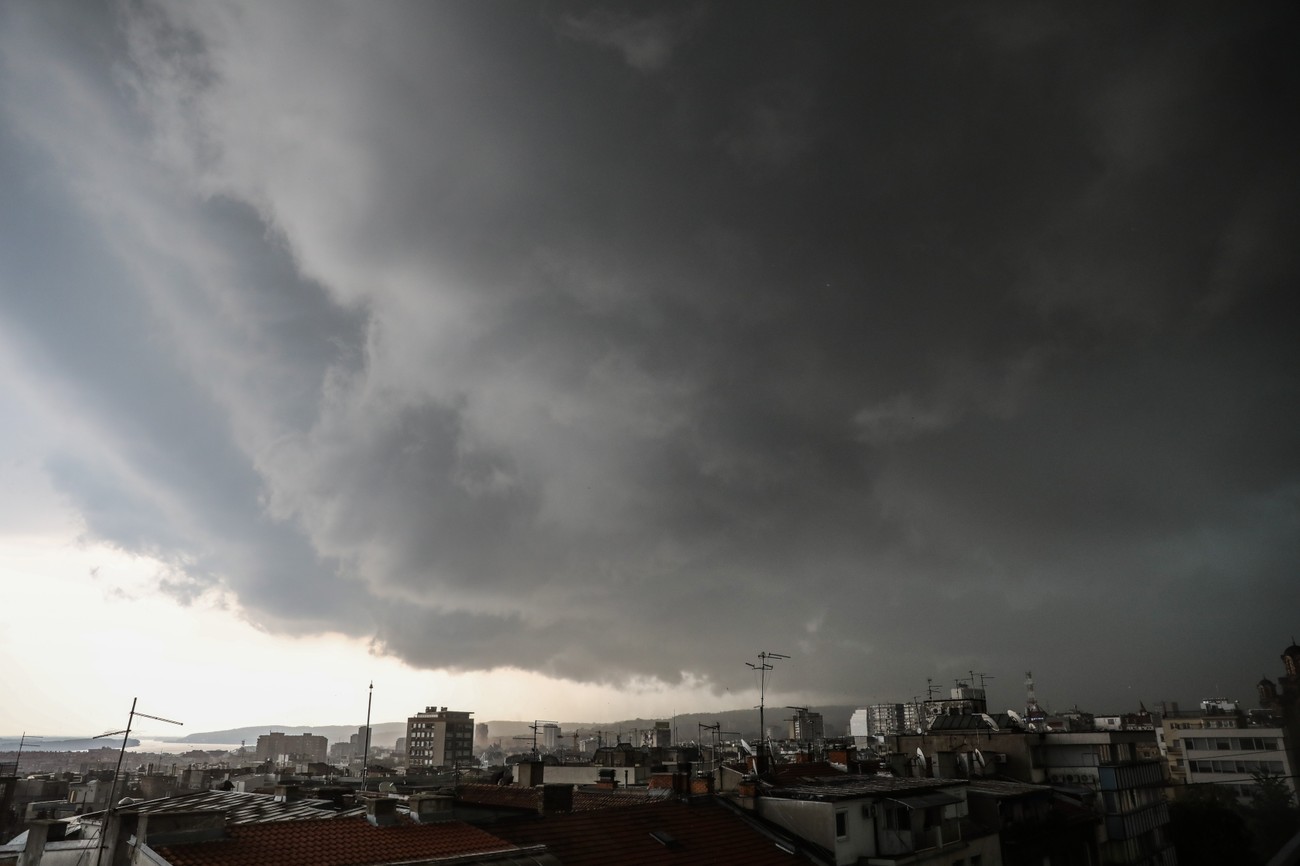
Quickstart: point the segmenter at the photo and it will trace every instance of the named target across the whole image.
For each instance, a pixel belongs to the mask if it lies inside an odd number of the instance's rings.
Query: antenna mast
[[[362,792],[366,791],[368,783],[368,763],[370,747],[371,733],[371,710],[373,695],[373,681],[369,683],[365,736],[364,740],[363,759]]]
[[[1044,714],[1036,700],[1032,671],[1027,670],[1025,676],[1025,685],[1027,697],[1026,710],[1026,714],[1029,720],[1032,721],[1043,718]]]
[[[14,763],[14,768],[13,773],[16,779],[18,775],[18,769],[25,742],[26,736],[25,730],[20,737],[20,741]],[[33,739],[39,739],[43,736],[33,735]]]
[[[124,754],[135,717],[141,717],[176,725],[184,725],[180,722],[136,711],[138,697],[133,699],[132,705],[128,718],[128,725],[124,730],[108,732],[96,736],[91,739],[96,739],[123,734],[123,740],[113,778],[110,787],[110,792],[108,804],[101,827],[96,859],[96,863],[102,863],[104,845],[111,823],[116,804],[116,791]]]
[[[765,757],[769,747],[764,718],[765,692],[765,686],[768,672],[774,669],[768,660],[787,659],[792,657],[784,654],[762,651],[757,655],[761,662],[757,665],[746,662],[747,666],[759,673],[760,681],[760,703],[757,707],[760,711],[760,743]]]

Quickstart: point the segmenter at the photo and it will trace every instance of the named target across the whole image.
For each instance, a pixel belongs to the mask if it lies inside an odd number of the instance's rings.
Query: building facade
[[[309,733],[294,735],[273,731],[258,737],[256,749],[257,760],[279,763],[310,762],[326,762],[328,755],[328,741],[326,737]]]
[[[824,721],[821,713],[810,711],[805,708],[796,708],[794,716],[788,722],[788,738],[798,742],[814,742],[824,739]]]
[[[427,707],[424,711],[408,718],[406,741],[407,763],[408,770],[435,770],[467,765],[473,761],[473,743],[474,725],[471,711],[451,711],[444,707]]]

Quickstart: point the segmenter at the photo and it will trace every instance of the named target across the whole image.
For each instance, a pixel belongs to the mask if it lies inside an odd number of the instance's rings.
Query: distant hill
[[[86,751],[107,748],[115,750],[121,747],[122,741],[120,736],[112,738],[60,738],[55,736],[36,738],[29,736],[22,742],[23,752],[49,752]],[[0,741],[0,752],[17,751],[21,737],[2,737]],[[127,748],[139,746],[141,741],[133,737],[127,740]]]
[[[173,743],[226,744],[237,747],[243,741],[250,747],[254,746],[259,736],[275,731],[293,735],[308,733],[325,736],[331,744],[347,740],[358,731],[359,725],[322,725],[312,726],[290,725],[261,725],[222,730],[191,733],[183,737],[158,738]],[[372,745],[391,748],[398,737],[405,736],[406,722],[372,723]]]
[[[747,739],[758,739],[758,710],[751,708],[703,712],[681,713],[671,718],[651,719],[639,718],[605,722],[589,722],[557,721],[564,736],[588,736],[601,732],[616,738],[621,732],[623,741],[630,741],[636,731],[653,729],[656,721],[670,721],[674,726],[676,739],[683,741],[698,740],[701,735],[700,725],[720,724],[722,732],[738,732]],[[294,725],[261,725],[222,730],[191,733],[183,737],[159,738],[172,743],[228,744],[236,747],[243,741],[251,748],[259,736],[274,730],[294,735],[309,733],[325,736],[331,744],[349,739],[359,726],[329,725],[306,726]],[[514,738],[531,738],[533,720],[488,720],[489,737],[509,749]],[[808,708],[823,714],[827,736],[847,736],[849,719],[856,706],[832,705]],[[393,747],[397,738],[406,736],[405,721],[372,723],[372,746]],[[782,724],[793,712],[784,706],[766,707],[765,720],[769,727]]]

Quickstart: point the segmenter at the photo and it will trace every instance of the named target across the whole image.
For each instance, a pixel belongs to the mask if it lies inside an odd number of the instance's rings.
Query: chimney
[[[396,809],[398,800],[391,798],[383,797],[367,800],[367,820],[373,825],[378,827],[395,826],[398,822]]]
[[[63,840],[67,826],[64,822],[56,820],[35,820],[28,823],[28,834],[24,850],[18,859],[26,866],[39,866],[42,860],[47,842],[53,842]]]
[[[304,799],[304,792],[300,785],[292,784],[277,784],[274,789],[274,798],[276,802],[286,803],[298,801]]]
[[[454,816],[454,797],[444,795],[428,794],[416,794],[409,798],[408,805],[413,818],[420,824],[434,823],[452,820]]]
[[[553,814],[568,813],[573,811],[573,796],[574,786],[570,784],[559,784],[543,784],[541,800],[539,804],[539,814],[544,816]]]
[[[522,787],[533,787],[544,783],[544,764],[540,761],[521,761],[516,766],[516,784]]]

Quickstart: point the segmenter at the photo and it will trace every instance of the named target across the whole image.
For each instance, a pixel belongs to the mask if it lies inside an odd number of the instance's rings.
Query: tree
[[[1170,831],[1177,853],[1180,866],[1216,866],[1227,863],[1255,866],[1263,861],[1254,854],[1251,831],[1236,798],[1231,791],[1216,784],[1190,786],[1185,794],[1170,804]]]
[[[1284,777],[1266,772],[1253,772],[1252,776],[1256,785],[1250,806],[1246,811],[1247,822],[1255,839],[1255,849],[1265,860],[1276,852],[1300,830],[1300,812],[1297,808],[1295,795]]]

